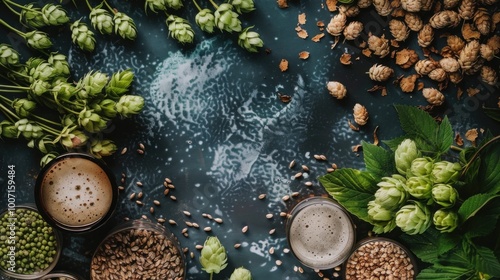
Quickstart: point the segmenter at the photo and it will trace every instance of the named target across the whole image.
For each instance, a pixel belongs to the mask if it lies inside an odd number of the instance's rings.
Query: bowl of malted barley
[[[114,228],[99,245],[92,258],[90,271],[92,280],[127,279],[164,279],[181,280],[185,279],[185,260],[177,238],[169,230],[162,226],[146,220],[130,220]]]
[[[388,238],[380,237],[369,237],[358,242],[350,256],[344,264],[344,279],[348,280],[359,279],[399,279],[414,280],[417,274],[417,269],[416,260],[409,250],[405,248],[402,244]]]

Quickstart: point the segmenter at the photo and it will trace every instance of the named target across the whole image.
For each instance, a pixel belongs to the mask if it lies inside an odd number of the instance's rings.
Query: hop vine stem
[[[478,157],[481,152],[488,146],[494,142],[500,139],[500,135],[497,135],[488,141],[477,150],[473,155],[469,161],[465,166],[463,171],[462,172],[461,176],[463,176],[467,172],[471,165]]]

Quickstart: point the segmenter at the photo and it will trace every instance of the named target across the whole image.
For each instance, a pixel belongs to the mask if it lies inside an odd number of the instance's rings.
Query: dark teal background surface
[[[352,147],[364,141],[373,142],[373,130],[377,127],[380,140],[396,137],[402,134],[393,104],[428,105],[420,92],[404,93],[391,83],[394,78],[387,82],[388,96],[366,91],[376,85],[365,73],[375,62],[393,66],[397,76],[413,73],[413,69],[401,70],[389,56],[383,59],[364,57],[354,42],[341,42],[332,50],[333,37],[326,33],[319,43],[310,39],[321,32],[315,23],[322,21],[327,24],[334,13],[329,12],[323,1],[290,1],[288,9],[279,9],[275,1],[256,0],[256,10],[241,17],[244,26],[254,25],[266,45],[258,54],[248,53],[237,45],[237,35],[217,32],[211,35],[203,34],[194,24],[195,8],[191,1],[185,0],[185,8],[176,13],[188,19],[196,31],[195,43],[184,46],[169,38],[164,14],[144,13],[143,1],[108,1],[111,5],[126,13],[136,21],[139,36],[133,43],[114,36],[97,35],[97,48],[92,54],[84,53],[70,43],[69,26],[45,30],[55,38],[53,50],[67,55],[75,81],[92,69],[108,73],[131,68],[136,76],[131,93],[145,97],[146,104],[142,113],[133,119],[117,121],[109,128],[110,136],[118,146],[118,152],[105,160],[119,179],[123,172],[127,177],[114,217],[107,227],[89,235],[65,236],[63,253],[57,268],[75,272],[88,279],[91,255],[106,231],[126,218],[137,219],[144,215],[153,220],[160,217],[177,220],[178,226],[165,225],[178,237],[182,247],[194,252],[195,259],[187,258],[187,279],[209,279],[208,274],[202,271],[195,246],[203,243],[208,235],[216,235],[228,251],[228,267],[213,279],[227,279],[235,268],[243,266],[251,271],[254,279],[318,279],[314,271],[304,267],[304,274],[294,271],[294,266],[301,266],[291,253],[282,252],[287,246],[284,220],[278,213],[290,210],[300,199],[326,193],[316,180],[334,163],[341,167],[363,168],[363,154],[353,152]],[[490,129],[496,136],[500,131],[498,124],[485,116],[480,106],[496,107],[499,95],[497,88],[486,86],[476,77],[467,77],[462,84],[461,88],[475,87],[481,90],[477,96],[457,99],[455,86],[450,84],[445,93],[447,102],[435,112],[449,117],[454,129],[463,136],[466,131],[473,128]],[[27,147],[23,140],[14,141],[0,139],[0,209],[7,198],[5,188],[8,165],[15,165],[18,204],[34,202],[33,187],[38,171],[41,154]],[[369,8],[356,18],[366,25],[363,37],[369,32],[389,35],[385,19],[378,16]],[[0,43],[9,43],[21,52],[23,61],[43,54],[28,50],[18,37],[0,28]],[[353,121],[352,108],[357,102],[367,107],[370,117],[369,122],[358,131],[349,129],[348,120]],[[344,84],[349,92],[344,100],[335,100],[327,93],[326,82],[335,80]],[[62,3],[73,21],[82,17],[89,25],[88,12],[82,1],[77,9],[70,1]],[[177,202],[163,196],[163,183],[165,176],[173,180]],[[300,13],[306,13],[307,23],[300,26],[308,31],[309,37],[305,39],[298,38],[295,31]],[[130,193],[144,191],[142,208],[128,199]],[[190,228],[188,239],[183,236],[184,221],[197,222],[201,228]],[[351,54],[354,62],[349,66],[341,65],[338,60],[343,52]],[[311,169],[302,179],[293,179],[303,163]],[[220,225],[201,216],[204,212],[225,221]],[[289,70],[282,73],[278,67],[282,58],[289,61]],[[401,47],[416,47],[414,32]],[[366,235],[366,226],[358,222],[358,240]],[[162,202],[153,215],[148,212],[155,199]],[[298,191],[299,196],[284,203],[281,197]],[[1,3],[2,16],[15,24],[15,18],[9,16]],[[300,51],[309,51],[310,57],[306,60],[298,59]],[[144,156],[135,152],[140,142],[146,147]],[[324,154],[329,160],[324,162],[313,159],[315,154]],[[280,102],[279,94],[291,96],[291,103]],[[423,78],[425,85],[436,87],[436,83]],[[310,180],[315,184],[310,189],[303,184]],[[298,163],[292,170],[288,166],[293,159]],[[199,0],[200,5],[209,7],[209,1]],[[208,225],[213,231],[207,234],[202,229]],[[121,156],[120,149],[127,147],[129,152]],[[241,233],[242,226],[250,226],[247,233]],[[264,200],[257,199],[262,192],[268,195]],[[191,211],[192,217],[186,217],[182,211]],[[324,276],[332,278],[333,271],[327,271]],[[271,220],[264,217],[269,213],[275,214]],[[239,249],[232,248],[235,243],[243,244]],[[275,254],[268,253],[271,247],[275,248]],[[276,259],[283,262],[281,266],[276,266]],[[135,184],[139,181],[143,183],[142,189]],[[37,1],[41,7],[47,1]]]

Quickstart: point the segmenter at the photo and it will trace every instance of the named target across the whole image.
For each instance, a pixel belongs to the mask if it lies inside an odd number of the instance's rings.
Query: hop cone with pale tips
[[[162,11],[166,10],[165,0],[146,0],[145,3],[145,9],[149,8],[152,11],[156,13],[158,10]]]
[[[20,22],[33,28],[38,28],[43,27],[47,25],[45,21],[42,13],[40,8],[36,7],[35,8],[33,4],[26,4],[28,5],[24,5],[24,7],[21,11],[19,17],[20,15]]]
[[[137,32],[135,24],[132,18],[125,14],[120,12],[118,12],[114,14],[114,19],[113,17],[114,22],[115,32],[116,33],[120,36],[125,39],[134,40],[137,36]]]
[[[12,66],[17,66],[19,63],[19,53],[14,49],[10,46],[6,44],[0,44],[0,65],[7,67]]]
[[[247,13],[252,11],[255,10],[254,3],[254,1],[252,0],[232,0],[230,3],[235,9],[238,13]]]
[[[250,52],[258,52],[258,48],[263,46],[263,42],[258,33],[253,31],[249,31],[253,26],[252,27],[248,27],[243,30],[240,34],[238,40],[238,44],[243,48]]]
[[[114,24],[112,15],[106,10],[101,8],[93,8],[90,14],[90,19],[93,27],[98,30],[101,34],[111,34],[113,31]]]
[[[215,17],[213,13],[210,9],[203,9],[199,11],[195,17],[195,21],[198,26],[199,26],[201,30],[209,33],[213,33],[215,24]]]
[[[52,43],[47,33],[40,31],[34,30],[36,31],[32,31],[25,34],[25,39],[27,43],[27,45],[34,49],[41,50],[50,48],[52,45]]]
[[[70,27],[70,28],[72,32],[72,39],[73,43],[77,44],[82,50],[91,52],[95,49],[95,45],[96,41],[95,42],[94,34],[88,27],[85,23],[81,22],[81,20],[76,20]]]
[[[171,8],[177,10],[184,6],[182,0],[164,0],[165,5],[166,7]]]
[[[213,236],[207,238],[201,251],[200,262],[204,270],[208,273],[218,273],[222,270],[227,266],[227,256],[226,251],[224,247],[220,242],[218,238]]]
[[[233,11],[233,5],[226,3],[220,5],[214,13],[216,26],[221,30],[229,32],[239,32],[242,30],[241,23],[236,12]]]
[[[41,11],[42,13],[42,17],[46,25],[50,25],[54,26],[61,25],[66,23],[70,20],[65,10],[60,6],[58,5],[48,4],[43,7]]]
[[[179,42],[183,44],[188,43],[192,43],[194,39],[194,31],[190,25],[188,21],[178,16],[170,15],[166,21],[169,31],[170,36],[175,39]]]

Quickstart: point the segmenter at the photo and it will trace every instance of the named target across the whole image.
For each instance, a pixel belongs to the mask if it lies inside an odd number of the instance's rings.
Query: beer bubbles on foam
[[[294,254],[303,264],[313,268],[324,269],[332,268],[342,263],[347,257],[354,243],[354,229],[351,221],[348,215],[337,205],[328,201],[322,201],[317,203],[313,203],[300,209],[297,213],[293,214],[289,230],[289,240],[291,248]]]
[[[113,190],[112,185],[105,171],[97,164],[89,160],[82,158],[67,158],[62,160],[50,168],[46,173],[42,183],[42,200],[48,214],[57,222],[67,226],[74,227],[89,225],[98,221],[107,214],[111,206],[113,197]]]

